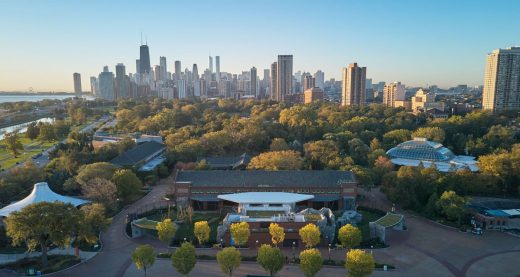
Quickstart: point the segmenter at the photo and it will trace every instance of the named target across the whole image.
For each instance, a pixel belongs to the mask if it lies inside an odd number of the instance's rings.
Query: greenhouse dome
[[[395,158],[410,159],[427,161],[438,162],[444,162],[452,160],[455,156],[452,151],[445,147],[441,144],[436,142],[426,140],[425,138],[414,138],[414,140],[406,141],[387,151],[387,155],[391,158]]]

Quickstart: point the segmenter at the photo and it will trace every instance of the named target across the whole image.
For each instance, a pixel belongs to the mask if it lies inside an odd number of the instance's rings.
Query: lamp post
[[[168,218],[170,218],[170,205],[171,207],[170,199],[168,197],[164,197],[164,200],[168,201]]]
[[[328,258],[330,262],[331,259],[331,245],[329,242],[328,247]]]
[[[223,240],[221,237],[220,242],[220,247],[223,248]]]
[[[371,254],[373,254],[373,247],[375,246],[371,245]]]
[[[297,261],[296,260],[295,255],[295,243],[297,242],[293,241],[292,243],[293,257],[293,262]]]
[[[257,239],[256,241],[256,249],[258,249],[258,245],[259,241]]]

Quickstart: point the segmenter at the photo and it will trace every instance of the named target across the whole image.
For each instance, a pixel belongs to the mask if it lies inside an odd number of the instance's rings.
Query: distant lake
[[[46,117],[48,118],[43,118],[36,120],[8,127],[2,128],[0,128],[0,140],[4,139],[5,134],[8,133],[15,131],[19,133],[25,133],[27,130],[27,126],[32,123],[40,123],[38,122],[47,123],[53,123],[55,119],[54,118]]]
[[[0,94],[0,103],[11,102],[17,102],[22,101],[31,102],[35,102],[47,99],[53,100],[58,99],[56,100],[61,100],[69,98],[75,97],[74,93],[69,95],[65,94],[20,94],[16,95]],[[90,100],[94,99],[94,97],[87,95],[83,95],[82,98],[86,98],[86,99]]]

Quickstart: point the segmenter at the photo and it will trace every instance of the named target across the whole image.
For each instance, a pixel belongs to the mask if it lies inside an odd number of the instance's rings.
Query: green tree
[[[98,162],[96,163],[88,164],[80,168],[78,173],[76,177],[76,181],[81,185],[85,184],[90,180],[96,178],[100,178],[108,180],[111,180],[116,170],[115,166],[109,163],[105,162]]]
[[[270,223],[269,228],[269,232],[271,236],[272,243],[276,246],[284,241],[285,237],[284,227],[279,225],[276,223]]]
[[[5,134],[3,142],[6,147],[6,148],[14,157],[15,159],[19,154],[18,150],[23,150],[23,146],[21,142],[19,141],[18,134],[17,132],[10,132],[12,133],[7,133]]]
[[[270,151],[281,151],[290,150],[290,149],[285,139],[281,138],[274,138],[271,143],[270,146]]]
[[[198,241],[200,245],[202,245],[209,240],[211,230],[209,225],[207,221],[199,221],[194,223],[194,234]]]
[[[233,247],[227,247],[217,253],[217,261],[220,267],[222,272],[225,274],[227,274],[231,277],[234,270],[238,268],[240,266],[241,256],[240,251]]]
[[[442,129],[438,127],[423,127],[418,129],[412,133],[412,137],[416,137],[425,138],[439,143],[443,143],[445,139],[446,135],[443,129]]]
[[[120,169],[113,174],[112,181],[116,185],[117,189],[117,194],[119,198],[123,201],[128,202],[132,200],[135,195],[137,195],[142,187],[142,183],[140,179],[135,175],[135,173],[130,170],[126,169]]]
[[[25,134],[28,139],[33,140],[37,138],[39,134],[39,128],[38,128],[36,123],[34,122],[33,122],[28,125],[27,126],[27,130]]]
[[[368,154],[370,151],[370,149],[361,139],[355,138],[348,142],[349,148],[349,153],[352,158],[356,163],[357,164],[362,165],[366,165],[367,163]]]
[[[80,243],[85,242],[91,244],[91,245],[97,243],[98,239],[99,233],[107,228],[110,224],[111,220],[106,217],[106,212],[105,207],[101,204],[97,203],[93,203],[88,205],[82,206],[80,210],[81,212],[81,216],[75,233],[76,235],[74,242],[76,256],[80,257],[79,256],[79,249]]]
[[[274,151],[272,152],[266,152],[252,158],[248,166],[249,169],[264,170],[299,170],[302,166],[302,160],[298,152],[294,151]]]
[[[312,249],[307,249],[302,251],[299,255],[300,263],[300,269],[304,272],[305,276],[309,277],[313,277],[316,273],[320,271],[323,265],[323,260],[321,256],[321,254],[319,250],[315,248],[310,248]]]
[[[171,257],[173,266],[181,275],[187,276],[193,269],[196,263],[196,252],[195,248],[192,244],[188,242],[184,242],[180,247],[175,250]]]
[[[145,277],[146,277],[147,273],[147,269],[151,267],[154,263],[156,258],[155,255],[154,250],[152,246],[147,244],[145,245],[141,245],[136,248],[132,253],[131,257],[137,268],[138,270],[143,269]]]
[[[310,223],[299,229],[299,235],[302,241],[306,246],[307,248],[311,248],[317,245],[320,241],[320,236],[321,234],[319,228],[315,224],[311,223]]]
[[[361,243],[362,239],[362,235],[360,230],[356,227],[350,224],[346,224],[339,229],[338,234],[338,238],[342,245],[343,246],[348,249],[351,249],[357,246]]]
[[[230,225],[230,232],[233,239],[238,246],[242,246],[246,245],[249,239],[250,234],[250,230],[249,225],[247,222],[240,222],[238,223],[234,223]]]
[[[156,227],[159,240],[163,241],[169,245],[169,244],[175,235],[176,231],[175,225],[174,224],[170,218],[167,218],[162,221],[158,223]]]
[[[304,144],[305,156],[310,163],[312,170],[317,170],[325,168],[334,169],[338,169],[342,164],[342,159],[339,153],[339,149],[335,142],[330,140],[319,140]]]
[[[448,219],[453,221],[456,220],[460,220],[464,214],[467,201],[464,197],[459,196],[453,191],[445,191],[441,196],[437,202],[438,208],[445,214]]]
[[[279,122],[284,125],[288,127],[288,129],[296,135],[296,138],[303,142],[305,142],[307,138],[315,137],[318,130],[317,123],[318,116],[314,110],[310,107],[301,105],[297,105],[292,107],[288,109],[285,109],[280,112]]]
[[[388,149],[395,146],[400,143],[409,140],[411,137],[411,131],[403,129],[398,129],[387,132],[383,136],[383,145],[384,143],[386,149]]]
[[[257,261],[272,277],[283,268],[284,262],[284,256],[282,252],[279,248],[275,248],[270,245],[262,244],[258,250]]]
[[[349,277],[363,277],[370,276],[374,270],[375,266],[375,262],[373,256],[369,254],[362,250],[357,249],[353,249],[348,251],[346,255],[346,260],[345,267],[347,268]]]
[[[57,139],[57,137],[54,126],[52,124],[48,123],[41,123],[43,124],[39,124],[39,135],[38,137],[40,141],[53,141]]]
[[[18,245],[25,243],[30,251],[34,251],[39,247],[41,251],[42,264],[47,267],[48,263],[47,254],[48,245],[52,244],[62,248],[69,245],[80,221],[81,215],[78,209],[71,205],[58,202],[51,203],[47,202],[41,202],[27,206],[19,211],[12,212],[5,220],[7,227],[7,234],[12,240],[13,245]]]

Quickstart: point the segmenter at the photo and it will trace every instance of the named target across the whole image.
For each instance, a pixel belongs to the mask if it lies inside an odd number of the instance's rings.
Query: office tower
[[[156,81],[160,81],[161,79],[161,69],[160,65],[155,65],[154,68],[154,80]],[[117,77],[117,73],[116,71],[116,75]]]
[[[114,77],[113,73],[108,71],[108,66],[104,66],[103,70],[104,71],[99,74],[98,78],[99,82],[99,95],[102,99],[109,100],[115,100],[114,85]]]
[[[181,62],[179,61],[175,61],[175,80],[177,81],[181,79]]]
[[[520,110],[520,47],[511,47],[506,49],[497,49],[488,54],[486,68],[483,91],[483,100],[482,104],[484,110],[490,110],[497,113],[503,111]]]
[[[73,75],[74,89],[74,93],[81,94],[82,92],[81,80],[81,76],[80,73],[74,73]]]
[[[209,97],[208,92],[210,88],[210,84],[212,80],[212,74],[210,70],[208,69],[207,68],[204,72],[204,77],[205,85],[203,86],[201,86],[201,92],[204,96]],[[204,87],[204,91],[203,89]]]
[[[210,55],[209,57],[209,70],[212,74],[213,72],[213,59]]]
[[[391,107],[396,107],[395,102],[396,101],[401,101],[405,100],[405,86],[403,85],[399,82],[394,82],[384,86],[383,93],[383,103],[388,106]]]
[[[263,74],[263,80],[268,84],[270,80],[270,70],[268,69],[264,69]]]
[[[122,99],[127,98],[129,97],[128,93],[129,89],[127,85],[126,74],[126,70],[124,64],[120,63],[119,62],[116,66],[115,87],[115,93],[114,98],[117,99]]]
[[[177,80],[177,84],[178,98],[181,99],[187,98],[187,91],[186,80],[182,79],[178,79],[180,80]]]
[[[304,95],[304,103],[306,104],[311,103],[315,101],[323,100],[324,91],[320,88],[318,87],[315,87],[305,90]]]
[[[160,58],[160,80],[166,81],[168,76],[167,75],[167,66],[166,57],[162,56]]]
[[[149,51],[149,47],[146,45],[141,45],[140,48],[140,60],[139,73],[143,74],[147,74],[151,72],[150,57]]]
[[[141,69],[140,71],[140,60],[138,59],[136,59],[136,73],[140,73]]]
[[[292,94],[293,86],[293,55],[278,55],[277,70],[277,82],[276,101],[283,101],[286,95]]]
[[[303,90],[306,91],[315,87],[316,87],[315,78],[313,77],[309,74],[304,74],[303,77]]]
[[[278,97],[277,90],[277,62],[273,62],[271,66],[271,76],[270,95],[270,99],[273,100],[277,100],[277,95]]]
[[[206,90],[207,92],[206,82],[204,78],[200,78],[202,79],[199,79],[199,86],[201,95],[199,96],[203,97],[207,97]]]
[[[91,76],[90,78],[91,94],[93,95],[97,95],[98,93],[98,89],[97,78],[95,76]]]
[[[216,81],[219,82],[221,78],[220,73],[220,58],[219,56],[215,56],[215,60],[216,74]]]
[[[230,98],[231,96],[231,81],[226,79],[224,79],[220,81],[218,85],[219,93],[219,94],[225,98]]]
[[[365,105],[365,93],[366,71],[366,67],[358,67],[357,63],[354,63],[343,69],[342,97],[342,106],[361,105]]]
[[[367,77],[365,84],[365,100],[368,101],[372,101],[374,97],[373,87],[372,83],[372,79],[368,78]]]
[[[197,64],[193,64],[192,73],[192,78],[193,86],[194,96],[199,97],[201,96],[201,92],[200,79],[199,77]]]
[[[315,87],[318,87],[324,90],[324,79],[324,72],[320,70],[319,70],[314,74],[315,82]]]
[[[249,93],[257,98],[259,96],[258,93],[258,83],[257,79],[258,79],[257,75],[257,71],[256,67],[252,67],[250,71],[250,89],[251,93]]]

